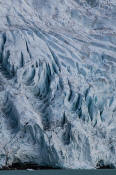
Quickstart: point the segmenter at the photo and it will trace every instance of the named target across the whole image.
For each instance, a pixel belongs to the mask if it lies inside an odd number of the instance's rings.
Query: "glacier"
[[[105,166],[116,167],[116,4],[115,0],[27,0],[0,0],[0,168],[11,166],[16,163],[29,164],[36,164],[43,167],[81,169],[89,169],[96,168],[101,164]]]

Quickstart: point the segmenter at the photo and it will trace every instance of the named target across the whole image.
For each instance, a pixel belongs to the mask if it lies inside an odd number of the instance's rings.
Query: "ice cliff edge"
[[[10,166],[15,163],[30,163],[45,167],[76,168],[95,168],[100,162],[105,165],[110,165],[116,168],[116,5],[115,0],[94,0],[96,1],[88,0],[27,0],[0,0],[0,167]]]

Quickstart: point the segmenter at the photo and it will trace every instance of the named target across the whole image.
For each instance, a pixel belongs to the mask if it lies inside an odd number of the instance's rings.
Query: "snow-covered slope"
[[[116,166],[116,73],[116,4],[115,0],[39,0],[0,0],[0,167],[12,165],[14,163],[32,163],[44,166],[67,168],[95,168],[100,161],[105,165]]]

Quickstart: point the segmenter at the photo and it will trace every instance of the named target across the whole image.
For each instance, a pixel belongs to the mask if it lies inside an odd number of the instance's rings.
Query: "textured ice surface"
[[[11,165],[18,162],[27,163],[35,163],[41,166],[46,166],[72,168],[95,168],[100,161],[107,165],[112,165],[116,167],[116,4],[115,0],[27,0],[0,0],[0,167]]]

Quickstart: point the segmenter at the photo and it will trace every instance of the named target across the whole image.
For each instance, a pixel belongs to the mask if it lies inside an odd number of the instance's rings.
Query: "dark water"
[[[0,171],[0,175],[116,175],[116,170],[43,170],[31,171],[17,170],[13,171],[11,170],[9,171]]]

